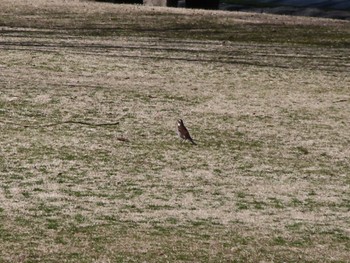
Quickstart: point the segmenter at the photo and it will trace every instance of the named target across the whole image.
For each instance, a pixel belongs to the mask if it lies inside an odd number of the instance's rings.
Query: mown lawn
[[[0,6],[0,262],[348,262],[350,251],[350,161],[349,135],[350,111],[350,23],[345,21],[216,11],[173,9],[88,2],[51,0],[19,1],[3,0]],[[198,146],[178,140],[175,130],[177,118],[183,118]]]

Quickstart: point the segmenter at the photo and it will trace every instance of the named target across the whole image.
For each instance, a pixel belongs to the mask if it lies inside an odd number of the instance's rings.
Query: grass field
[[[60,0],[1,0],[0,5],[0,262],[349,262],[350,240],[350,22],[308,18],[214,11],[200,11]],[[198,146],[179,141],[175,132],[177,118],[183,118]]]

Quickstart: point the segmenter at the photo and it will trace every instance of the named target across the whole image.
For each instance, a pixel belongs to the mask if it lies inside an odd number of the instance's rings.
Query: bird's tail
[[[197,145],[192,138],[189,138],[189,140],[193,145]]]

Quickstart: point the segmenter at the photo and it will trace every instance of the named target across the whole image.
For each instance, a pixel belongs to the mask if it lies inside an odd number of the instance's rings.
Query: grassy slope
[[[64,4],[59,1],[31,1],[27,3],[18,0],[0,2],[0,124],[1,130],[0,151],[0,262],[196,262],[283,262],[347,262],[349,252],[349,185],[350,181],[349,148],[349,47],[350,31],[349,22],[265,15],[164,9],[72,1]],[[197,143],[197,147],[177,141],[174,130],[177,117],[183,117]],[[94,126],[67,124],[45,127],[39,126],[68,120],[102,123],[120,122],[112,126]],[[118,141],[119,137],[129,138],[130,142]]]

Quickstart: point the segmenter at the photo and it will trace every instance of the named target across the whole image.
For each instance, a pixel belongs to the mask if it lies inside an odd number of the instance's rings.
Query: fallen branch
[[[66,124],[75,124],[93,126],[112,126],[120,124],[118,123],[120,122],[102,123],[92,123],[80,121],[66,121],[62,122],[54,123],[39,125],[29,125],[11,122],[7,122],[3,121],[0,120],[1,123],[18,126],[26,128],[36,128],[45,127],[49,127]]]
[[[333,101],[333,103],[345,102],[350,100],[348,99],[339,99],[341,100]]]

